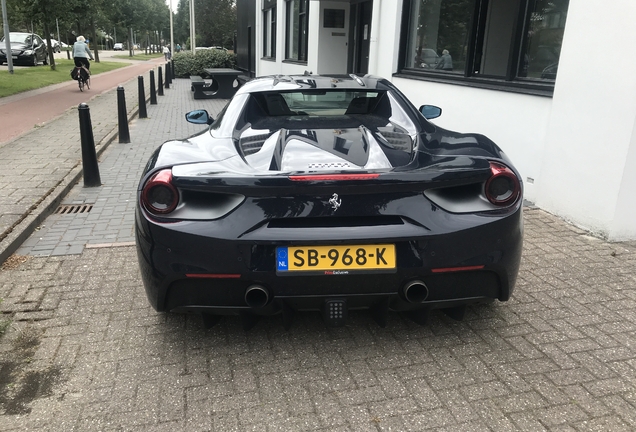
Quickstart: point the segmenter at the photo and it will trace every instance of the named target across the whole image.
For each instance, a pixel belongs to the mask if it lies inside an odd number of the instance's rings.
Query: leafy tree
[[[233,43],[233,35],[236,28],[236,12],[235,5],[233,0],[195,0],[196,16],[197,21],[195,27],[197,34],[197,42],[201,36],[203,46],[216,46],[231,47]]]
[[[56,69],[51,41],[51,29],[55,28],[55,14],[68,11],[68,7],[73,1],[57,0],[14,0],[7,2],[7,10],[9,21],[9,28],[13,31],[31,31],[44,37],[48,48],[48,62],[52,70]]]
[[[234,0],[195,0],[195,15],[196,19],[195,28],[197,33],[196,38],[196,46],[222,46],[228,48],[233,46],[234,31],[236,30],[236,5]],[[174,31],[175,41],[185,44],[186,40],[189,46],[190,22],[190,0],[179,0],[177,12],[174,23]]]

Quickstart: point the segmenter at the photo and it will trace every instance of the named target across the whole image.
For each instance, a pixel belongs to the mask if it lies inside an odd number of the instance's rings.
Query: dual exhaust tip
[[[262,286],[258,285],[252,285],[247,288],[245,295],[245,301],[248,306],[252,308],[260,308],[265,306],[269,301],[270,296],[268,290]]]
[[[406,300],[411,303],[421,303],[425,301],[430,293],[425,283],[419,280],[408,282],[403,288],[402,293]],[[248,287],[245,293],[245,301],[247,305],[252,308],[262,308],[269,302],[270,298],[269,292],[264,286],[254,284]]]
[[[408,302],[413,303],[420,303],[424,302],[427,298],[429,294],[428,288],[424,282],[417,280],[408,283],[404,286],[402,292],[404,297]]]

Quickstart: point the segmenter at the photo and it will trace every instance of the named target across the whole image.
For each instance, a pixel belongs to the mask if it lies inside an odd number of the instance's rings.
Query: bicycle
[[[83,92],[84,88],[90,89],[90,74],[87,70],[80,66],[76,66],[72,71],[71,75],[72,75],[73,79],[77,80],[80,91]],[[81,73],[84,71],[89,73]]]

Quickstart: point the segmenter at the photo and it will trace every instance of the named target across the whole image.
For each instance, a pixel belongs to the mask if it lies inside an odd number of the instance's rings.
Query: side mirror
[[[209,125],[213,123],[214,119],[210,116],[206,110],[193,110],[195,111],[188,112],[185,116],[186,120],[191,123],[196,124],[207,124]]]
[[[436,106],[430,105],[422,105],[419,110],[424,117],[428,120],[436,118],[441,116],[442,110],[442,109]]]

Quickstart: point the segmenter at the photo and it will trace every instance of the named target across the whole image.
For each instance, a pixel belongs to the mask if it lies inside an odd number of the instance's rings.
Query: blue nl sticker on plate
[[[277,271],[287,271],[288,269],[288,251],[287,247],[278,247],[276,250],[277,267]]]

